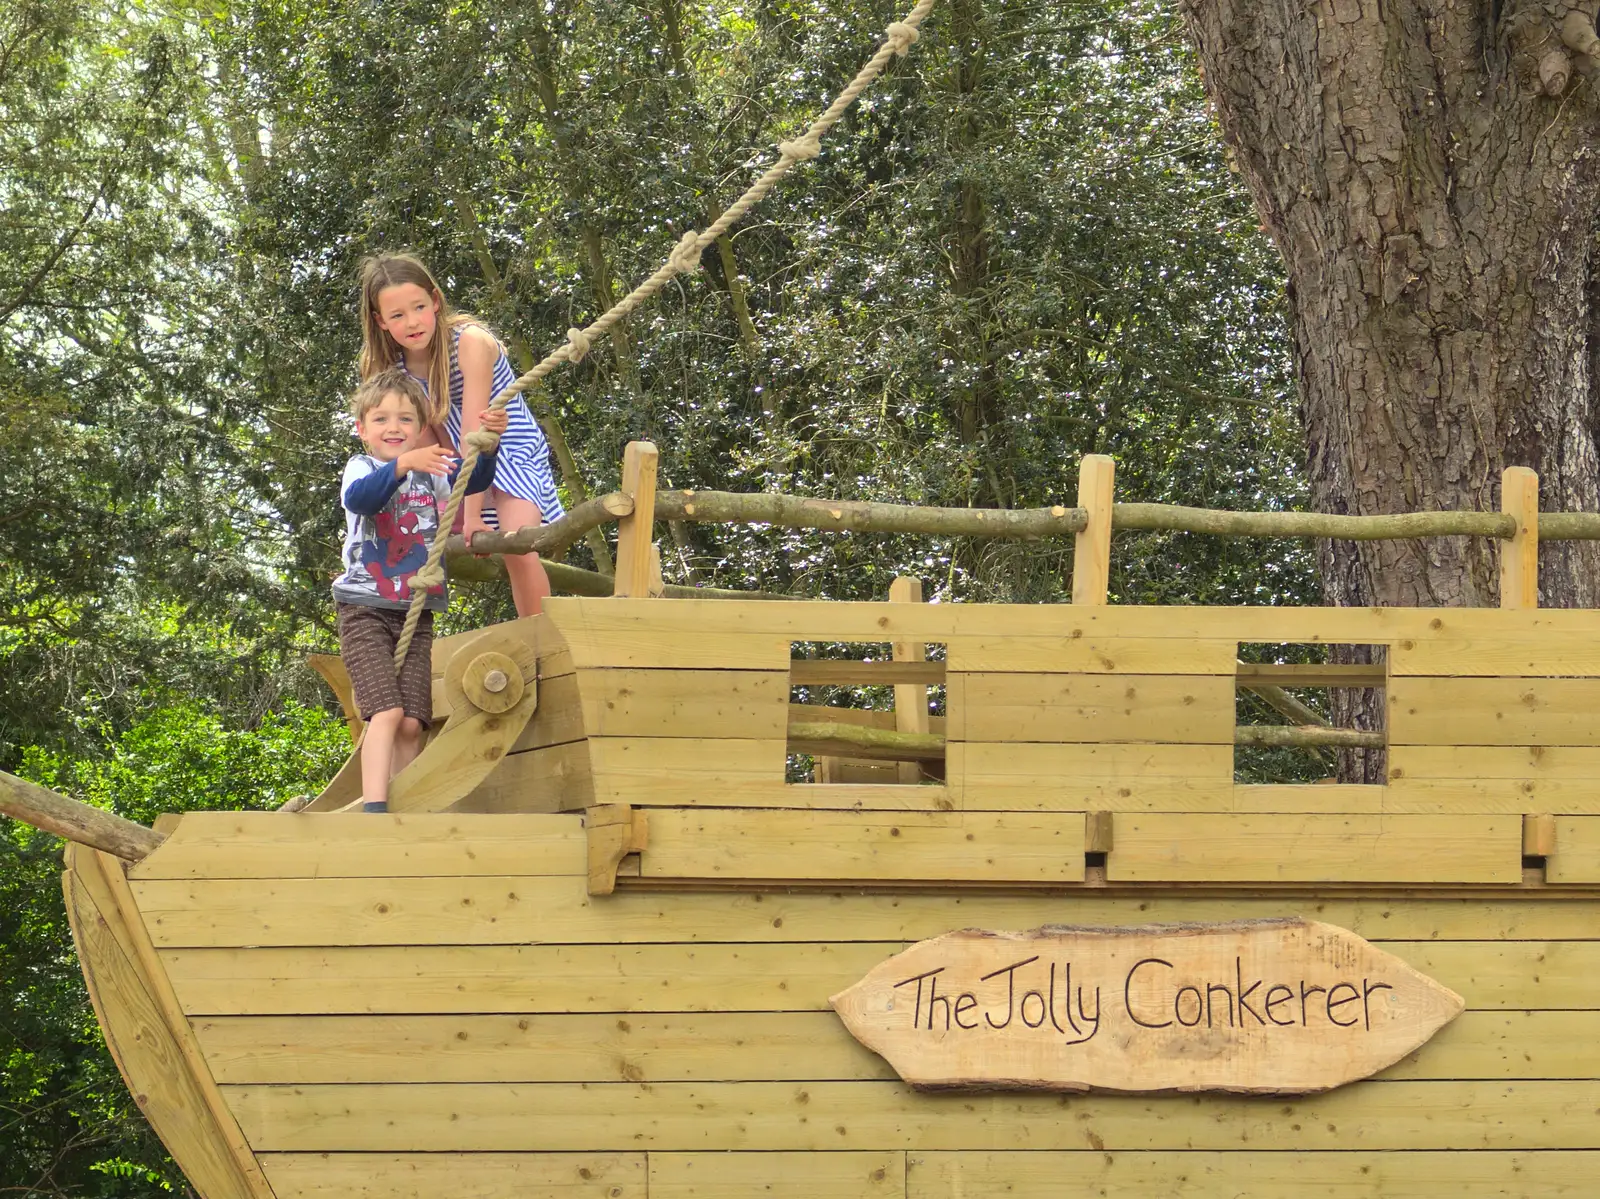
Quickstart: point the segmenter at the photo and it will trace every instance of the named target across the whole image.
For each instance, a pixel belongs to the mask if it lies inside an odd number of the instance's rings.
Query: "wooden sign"
[[[889,1061],[906,1081],[920,1088],[1007,1088],[1141,1092],[1214,1090],[1247,1093],[1305,1093],[1327,1089],[1370,1076],[1418,1048],[1464,1009],[1461,997],[1347,930],[1319,922],[1287,919],[1118,929],[1051,926],[1022,934],[964,930],[912,945],[830,1000],[854,1037]]]

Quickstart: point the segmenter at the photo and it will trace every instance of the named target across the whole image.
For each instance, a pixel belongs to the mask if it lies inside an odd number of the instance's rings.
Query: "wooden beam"
[[[936,685],[946,682],[946,664],[942,661],[866,661],[835,659],[792,659],[790,669],[790,681],[793,686],[841,686],[896,685]]]
[[[1393,677],[1387,690],[1392,743],[1476,747],[1498,746],[1567,748],[1600,745],[1600,729],[1594,714],[1600,707],[1600,678],[1516,677],[1439,677]],[[1511,614],[1497,610],[1495,614],[1507,619]]]
[[[1524,814],[1523,819],[1523,855],[1548,858],[1556,852],[1556,820],[1553,814]]]
[[[450,539],[449,550],[450,554],[495,554],[535,552],[547,557],[558,556],[592,530],[608,522],[630,515],[634,509],[632,495],[619,491],[591,498],[577,505],[555,521],[541,525],[524,527],[514,531],[480,533],[475,537],[470,552],[464,540],[458,534]]]
[[[580,877],[586,871],[584,833],[577,815],[523,814],[518,815],[329,813],[297,820],[274,812],[192,812],[181,815],[162,851],[128,870],[131,885],[154,879],[203,881],[220,877],[276,881],[329,878],[561,876]]]
[[[1108,882],[1337,883],[1453,883],[1510,884],[1522,882],[1520,816],[1483,814],[1301,813],[1189,813],[1138,812],[1118,814],[1115,851],[1108,856]]]
[[[1085,852],[1108,854],[1114,849],[1113,821],[1115,814],[1109,811],[1091,811],[1086,813]]]
[[[212,1075],[166,969],[157,955],[147,924],[131,890],[121,862],[110,855],[73,846],[66,855],[69,900],[79,886],[123,954],[153,1006],[177,1059],[163,1062],[161,1073],[181,1072],[191,1099],[198,1096],[200,1111],[188,1113],[190,1121],[182,1125],[169,1121],[162,1132],[181,1137],[182,1129],[194,1130],[202,1119],[209,1125],[207,1140],[229,1158],[238,1177],[234,1194],[251,1199],[274,1199],[247,1140]],[[123,1043],[120,1048],[123,1059],[150,1051],[154,1046]],[[81,910],[74,914],[85,925],[90,912]]]
[[[1541,540],[1600,540],[1600,513],[1590,512],[1568,512],[1564,513],[1544,513],[1540,514],[1538,532]]]
[[[930,731],[927,684],[918,683],[896,684],[894,692],[895,730],[904,733],[927,735]],[[902,576],[892,580],[888,602],[920,604],[923,600],[921,580],[917,578]],[[922,642],[898,641],[891,644],[894,662],[910,664],[923,664],[927,656],[927,645]],[[922,768],[918,763],[901,761],[896,766],[899,783],[918,784],[922,777]]]
[[[614,892],[619,865],[628,854],[642,852],[648,844],[648,828],[646,812],[633,810],[627,803],[589,806],[584,817],[588,840],[588,861],[587,888],[589,895],[609,895]]]
[[[114,855],[130,862],[138,862],[167,840],[162,834],[109,812],[69,798],[39,785],[0,771],[0,813],[22,821],[53,834]]]
[[[1329,726],[1330,722],[1319,713],[1292,695],[1281,686],[1259,682],[1247,682],[1241,679],[1238,684],[1241,690],[1248,691],[1289,721],[1294,726]],[[1306,751],[1313,759],[1326,766],[1333,763],[1325,749],[1314,747],[1306,747]]]
[[[910,1175],[920,1182],[916,1197],[1005,1195],[1009,1199],[1057,1199],[1061,1196],[1337,1195],[1342,1199],[1482,1199],[1503,1195],[1554,1196],[1583,1193],[1582,1179],[1600,1171],[1600,1154],[1592,1150],[1424,1150],[1372,1151],[1359,1141],[1331,1150],[1308,1151],[1297,1146],[1264,1151],[1252,1140],[1225,1151],[1172,1150],[1093,1153],[1077,1151],[915,1151],[908,1155]],[[678,1199],[677,1195],[657,1190],[652,1175],[651,1199]],[[649,1154],[653,1172],[660,1153]],[[1419,1059],[1437,1060],[1426,1052]]]
[[[1370,516],[1357,516],[1294,512],[1240,512],[1146,503],[1121,503],[1114,506],[1112,527],[1119,530],[1178,531],[1241,537],[1328,538],[1347,540],[1404,540],[1446,536],[1474,535],[1510,539],[1515,533],[1515,519],[1507,514],[1474,512],[1425,512]],[[1600,536],[1600,530],[1586,535]]]
[[[901,1151],[856,1151],[836,1152],[799,1151],[762,1153],[694,1152],[664,1153],[657,1151],[648,1154],[648,1194],[651,1199],[736,1199],[758,1195],[766,1199],[906,1199],[907,1195],[920,1199],[936,1192],[907,1188],[906,1155]],[[962,1189],[960,1182],[936,1193],[943,1195],[971,1195],[981,1193]],[[1006,1189],[1003,1183],[984,1194],[1002,1194]]]
[[[894,713],[864,709],[842,708],[821,704],[790,703],[788,711],[789,723],[813,721],[833,722],[887,729],[895,729]],[[946,718],[930,716],[928,732],[944,733],[947,726]]]
[[[1504,609],[1530,609],[1538,607],[1538,544],[1539,538],[1538,475],[1531,468],[1514,466],[1503,470],[1501,509],[1516,521],[1516,528],[1509,542],[1501,548],[1500,569],[1500,606]]]
[[[1081,461],[1078,486],[1078,506],[1088,514],[1084,527],[1076,536],[1073,567],[1072,603],[1080,605],[1105,605],[1108,597],[1110,542],[1113,523],[1114,461],[1106,455],[1085,455]]]
[[[929,507],[760,493],[756,494],[686,490],[660,492],[655,499],[655,519],[710,523],[754,523],[825,530],[1038,539],[1080,534],[1090,519],[1082,506],[1005,510]],[[1112,506],[1111,527],[1116,530],[1187,532],[1227,537],[1407,540],[1449,536],[1481,536],[1506,540],[1515,539],[1519,525],[1513,513],[1448,511],[1359,516],[1301,512],[1246,512],[1149,503],[1117,503]],[[473,541],[476,554],[536,553],[555,558],[595,528],[633,512],[632,496],[620,491],[589,499],[552,523],[505,533],[480,533]],[[1537,533],[1542,540],[1600,540],[1600,512],[1541,513]],[[464,541],[456,536],[449,545],[452,557],[468,554]]]
[[[785,527],[843,531],[1032,539],[1064,537],[1082,531],[1086,518],[1081,509],[1058,505],[1035,509],[1006,509],[923,507],[876,502],[810,498],[777,494],[749,494],[690,490],[661,492],[656,496],[655,519],[710,523],[761,523]]]
[[[650,554],[655,506],[655,491],[659,454],[654,444],[646,441],[635,441],[628,444],[624,454],[621,491],[632,500],[632,510],[619,524],[613,596],[645,598],[649,596],[652,579]]]
[[[533,1153],[521,1154],[445,1153],[322,1153],[264,1155],[263,1165],[280,1199],[418,1199],[435,1196],[469,1196],[473,1199],[529,1199],[530,1195],[556,1199],[646,1199],[651,1193],[646,1153]],[[1364,1193],[1352,1199],[1369,1199]],[[673,1199],[669,1191],[659,1193]]]
[[[907,733],[860,724],[789,719],[788,744],[791,752],[899,760],[937,760],[945,755],[945,737],[937,733]],[[1329,746],[1343,748],[1382,748],[1387,744],[1384,732],[1321,726],[1248,725],[1234,728],[1234,745],[1277,747]]]
[[[649,572],[650,577],[647,592],[648,598],[663,598],[666,593],[666,586],[662,570],[662,563],[659,545],[651,541],[649,548],[649,557],[650,561]]]
[[[136,1103],[196,1194],[211,1199],[255,1199],[249,1182],[242,1176],[232,1152],[206,1117],[206,1105],[142,973],[122,921],[114,909],[99,907],[78,870],[70,868],[77,855],[94,857],[96,852],[74,844],[67,847],[68,868],[63,873],[64,896],[85,983],[105,1044]]]
[[[1253,682],[1280,687],[1384,687],[1387,680],[1386,667],[1381,664],[1257,664],[1240,662],[1237,668],[1237,678],[1240,686],[1247,687]]]
[[[1387,743],[1384,732],[1317,726],[1252,726],[1236,726],[1234,738],[1234,745],[1265,747],[1332,746],[1343,748],[1383,748]]]
[[[1523,1173],[1502,1165],[1503,1195],[1585,1195],[1591,1162],[1563,1157],[1564,1172],[1541,1162],[1541,1150],[1593,1143],[1593,1080],[1541,1080],[1510,1085],[1500,1080],[1378,1082],[1321,1095],[1266,1102],[1254,1096],[1208,1095],[1201,1099],[1063,1099],[1043,1092],[928,1096],[898,1081],[696,1083],[499,1085],[417,1084],[407,1087],[403,1103],[383,1088],[329,1086],[229,1088],[241,1122],[266,1152],[568,1152],[622,1144],[636,1150],[872,1150],[907,1145],[977,1145],[988,1151],[1069,1149],[1096,1165],[1129,1151],[1166,1150],[1167,1173],[1153,1185],[1103,1188],[1119,1195],[1259,1195],[1310,1194],[1318,1176],[1308,1166],[1290,1183],[1257,1185],[1243,1162],[1223,1185],[1170,1168],[1196,1150],[1254,1150],[1266,1141],[1294,1152],[1325,1150],[1454,1150],[1455,1164],[1444,1177],[1469,1175],[1482,1151],[1517,1146]],[[1484,1199],[1492,1190],[1465,1191],[1453,1184],[1403,1192],[1380,1185],[1377,1189],[1343,1189],[1346,1196],[1463,1195]],[[983,1175],[960,1191],[919,1180],[916,1197],[1000,1194]],[[1026,1199],[1095,1193],[1073,1182],[1025,1192]],[[1089,1130],[1107,1150],[1086,1149]],[[837,1193],[863,1197],[864,1188]]]
[[[1084,870],[1084,819],[1082,811],[953,813],[946,812],[695,809],[672,808],[651,812],[651,846],[641,862],[643,879],[869,881],[1069,883],[1082,881]]]
[[[797,753],[892,760],[942,760],[945,755],[945,740],[942,735],[931,733],[907,733],[861,725],[791,721],[788,727],[788,745],[790,752]]]

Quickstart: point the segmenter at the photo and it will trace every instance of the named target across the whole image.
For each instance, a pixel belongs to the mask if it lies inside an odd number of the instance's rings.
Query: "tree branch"
[[[95,211],[104,200],[115,177],[115,169],[110,169],[102,180],[101,185],[76,224],[61,236],[54,249],[26,281],[14,299],[0,310],[0,325],[4,324],[11,316],[29,300],[32,294],[44,281],[66,253],[70,250],[89,223]]]

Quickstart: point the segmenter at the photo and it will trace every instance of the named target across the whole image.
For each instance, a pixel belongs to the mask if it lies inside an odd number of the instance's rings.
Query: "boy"
[[[342,659],[351,677],[359,712],[367,724],[361,752],[364,811],[387,812],[388,781],[417,756],[424,728],[431,724],[431,648],[433,613],[449,606],[445,584],[431,589],[402,672],[397,678],[393,657],[411,599],[410,579],[424,564],[449,497],[457,461],[448,446],[419,446],[427,395],[418,381],[397,366],[367,379],[352,396],[350,407],[366,452],[351,457],[344,470],[340,490],[347,523],[343,554],[344,570],[333,584]],[[494,482],[495,454],[482,453],[469,482],[468,494],[485,491]],[[498,433],[505,431],[506,412],[490,410],[484,413],[482,427]]]

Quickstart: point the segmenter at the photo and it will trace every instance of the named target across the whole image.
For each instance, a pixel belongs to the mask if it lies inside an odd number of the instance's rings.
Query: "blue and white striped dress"
[[[532,502],[538,506],[543,522],[548,524],[565,514],[551,472],[549,447],[542,431],[520,394],[507,401],[508,424],[506,432],[501,436],[493,486],[506,493]],[[446,432],[456,447],[461,445],[462,402],[464,381],[458,362],[458,354],[453,353],[450,377],[450,406],[446,421]],[[517,376],[502,346],[493,368],[490,399],[513,382]],[[487,501],[482,509],[485,523],[498,529],[496,514]],[[453,350],[458,350],[461,326],[452,330]]]

